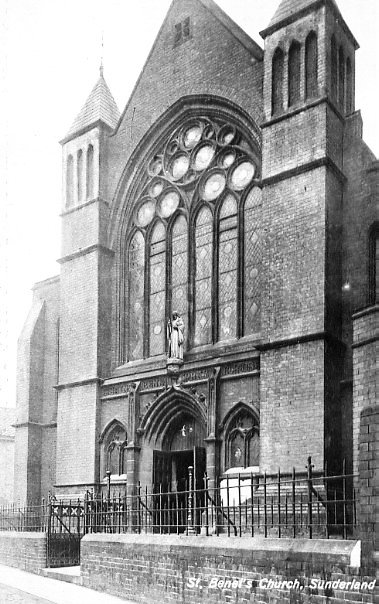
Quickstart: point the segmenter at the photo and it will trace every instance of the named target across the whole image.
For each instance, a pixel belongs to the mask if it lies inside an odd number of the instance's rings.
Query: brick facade
[[[0,532],[0,559],[2,564],[18,568],[30,572],[38,573],[41,569],[46,567],[46,534],[32,532],[28,533],[20,532]]]
[[[203,439],[211,485],[237,466],[231,457],[232,430],[259,430],[259,472],[291,471],[294,465],[302,470],[310,454],[316,470],[340,471],[343,457],[349,470],[357,456],[358,413],[371,400],[361,388],[373,371],[372,342],[356,343],[360,330],[370,331],[371,313],[352,316],[354,311],[367,305],[369,286],[368,233],[373,223],[378,190],[378,167],[362,139],[361,117],[352,105],[347,112],[333,93],[331,66],[331,41],[333,34],[351,61],[354,75],[356,41],[331,0],[305,4],[305,9],[263,31],[264,51],[238,27],[210,0],[175,0],[170,9],[135,88],[120,118],[102,74],[95,89],[104,91],[104,105],[95,119],[85,122],[84,114],[62,142],[64,179],[67,179],[69,156],[73,157],[72,201],[67,198],[67,181],[63,193],[60,278],[36,286],[34,305],[20,341],[16,462],[19,499],[36,499],[53,489],[58,496],[81,496],[87,490],[105,489],[105,472],[111,456],[113,430],[126,431],[128,445],[118,473],[111,477],[114,488],[124,490],[152,484],[156,451],[174,455],[168,440],[191,420]],[[210,122],[215,129],[212,149],[219,149],[222,123],[238,133],[232,153],[249,153],[256,175],[247,187],[231,193],[238,199],[235,279],[236,337],[218,338],[223,283],[217,283],[221,231],[219,215],[222,198],[210,201],[215,234],[212,240],[211,299],[212,342],[194,346],[196,293],[194,287],[197,207],[208,173],[192,170],[197,186],[169,181],[173,191],[184,191],[180,212],[188,219],[189,283],[187,290],[186,337],[190,343],[178,372],[174,373],[165,353],[149,350],[149,328],[141,339],[144,356],[128,358],[132,290],[127,247],[137,227],[138,202],[153,194],[145,190],[156,154],[165,155],[170,137],[187,123]],[[317,93],[308,99],[305,83],[305,43],[311,32],[318,38]],[[288,104],[288,52],[294,38],[300,43],[299,97],[293,106]],[[272,59],[279,46],[285,57],[282,86],[283,108],[272,114]],[[246,330],[245,308],[249,290],[258,279],[255,330]],[[150,318],[149,269],[139,308],[146,324]],[[173,216],[167,222],[167,260],[163,275],[167,283],[170,277]],[[179,44],[174,43],[176,26],[190,18],[190,35]],[[144,260],[148,267],[152,226],[138,228],[146,239]],[[250,240],[243,238],[248,231],[255,259],[248,276],[244,263]],[[167,321],[174,288],[170,283],[163,306],[163,326]],[[244,205],[251,194],[257,211],[244,224]],[[90,147],[93,164],[91,195],[88,186]],[[195,157],[182,144],[181,150],[192,163]],[[78,191],[80,167],[86,192]],[[232,190],[232,167],[224,182]],[[86,106],[93,108],[97,98],[90,96]],[[171,163],[166,165],[165,179],[169,180]],[[209,169],[220,175],[220,164]]]
[[[274,601],[306,603],[341,602],[374,602],[375,594],[372,588],[362,592],[337,588],[312,588],[311,580],[346,582],[361,581],[372,582],[373,578],[360,573],[354,566],[359,558],[359,546],[354,542],[313,541],[289,540],[250,540],[248,546],[241,540],[233,540],[222,538],[204,538],[124,535],[93,535],[83,538],[81,552],[81,569],[83,585],[122,597],[134,599],[147,604],[159,601],[197,604],[201,602],[270,602]],[[264,587],[270,579],[274,581],[298,581],[298,586],[266,589]]]
[[[359,454],[358,466],[359,468],[359,503],[358,507],[359,529],[359,534],[362,540],[362,557],[365,568],[370,572],[375,572],[377,567],[378,554],[379,550],[379,541],[377,517],[378,483],[378,473],[379,467],[378,456],[379,408],[377,404],[375,406],[367,407],[362,411],[360,421]]]

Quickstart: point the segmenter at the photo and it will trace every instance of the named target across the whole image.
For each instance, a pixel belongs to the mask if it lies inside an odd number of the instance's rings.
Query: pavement
[[[11,567],[0,565],[0,604],[6,604],[10,603],[15,604],[136,604],[136,603],[100,592],[93,590],[71,583],[30,573]]]

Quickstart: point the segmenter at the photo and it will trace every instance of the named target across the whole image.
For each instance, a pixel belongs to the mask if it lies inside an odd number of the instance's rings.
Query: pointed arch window
[[[243,203],[258,174],[258,155],[247,134],[222,118],[191,117],[175,130],[147,163],[141,184],[136,186],[137,198],[131,210],[129,225],[132,230],[126,252],[125,268],[120,272],[126,281],[124,288],[125,296],[119,295],[120,307],[125,311],[119,318],[119,326],[124,326],[119,339],[120,362],[137,360],[145,357],[163,354],[167,347],[166,325],[174,310],[183,318],[185,343],[192,347],[207,345],[217,340],[222,341],[258,331],[255,326],[243,332],[241,312],[245,303],[242,293],[244,279],[247,275],[243,259],[244,237]],[[257,266],[255,233],[248,254],[248,269]],[[256,304],[253,314],[259,311],[257,292],[247,289],[249,302],[254,298]],[[246,237],[253,235],[248,217],[249,226]],[[258,230],[255,216],[254,233]]]
[[[283,51],[279,48],[277,48],[274,54],[272,62],[272,114],[275,114],[283,110],[283,89],[284,67],[284,55]]]
[[[220,209],[219,218],[218,267],[218,339],[223,340],[236,337],[237,333],[237,285],[238,251],[237,214],[237,203],[234,195],[228,194],[223,201]]]
[[[129,287],[128,298],[128,318],[129,322],[128,337],[128,360],[135,360],[143,358],[144,330],[144,287],[145,273],[144,269],[145,265],[145,241],[141,232],[137,231],[132,238],[129,246],[128,255],[128,283]]]
[[[306,37],[305,48],[305,82],[306,98],[309,99],[317,96],[318,92],[318,46],[316,32],[312,32]]]
[[[171,265],[171,315],[175,310],[182,317],[185,326],[188,327],[188,227],[186,218],[180,214],[176,219],[172,231],[171,248],[172,246]]]
[[[338,83],[338,101],[341,109],[344,113],[345,105],[345,63],[344,52],[342,46],[339,48],[338,61],[338,72],[339,76]]]
[[[67,158],[66,173],[66,206],[69,207],[73,204],[74,181],[74,162],[73,157],[70,153]]]
[[[372,305],[379,303],[379,223],[374,223],[369,232],[369,304]]]
[[[261,303],[260,297],[261,287],[261,252],[262,246],[261,223],[261,208],[262,192],[258,187],[254,187],[247,196],[244,206],[244,282],[245,286],[244,295],[244,335],[254,334],[259,332],[261,327],[260,313]]]
[[[195,275],[195,327],[194,346],[212,343],[212,276],[213,254],[213,218],[211,210],[205,206],[200,211],[196,219],[195,232],[195,244],[196,248],[195,257],[196,266]]]
[[[331,95],[333,100],[337,102],[338,75],[338,54],[336,40],[334,34],[331,39]]]
[[[83,197],[83,184],[84,170],[83,151],[79,149],[77,156],[77,192],[78,202],[82,201]]]
[[[103,438],[102,442],[103,458],[103,476],[105,476],[107,471],[110,471],[112,476],[120,476],[126,474],[126,458],[127,436],[126,429],[117,421],[114,421],[108,431]]]
[[[290,47],[289,51],[288,60],[288,103],[290,107],[299,102],[300,98],[300,60],[301,48],[299,42],[293,42]]]
[[[165,340],[166,296],[166,230],[164,224],[160,221],[155,224],[152,232],[150,242],[149,272],[150,276],[149,291],[149,353],[151,357],[165,352]]]
[[[351,114],[353,110],[353,82],[352,65],[351,60],[348,56],[346,63],[346,113]]]
[[[251,414],[245,411],[241,411],[228,427],[225,443],[225,469],[254,467],[259,466],[259,425],[255,417]]]
[[[86,181],[86,192],[88,201],[94,197],[94,148],[92,144],[88,146],[87,153],[87,158]]]

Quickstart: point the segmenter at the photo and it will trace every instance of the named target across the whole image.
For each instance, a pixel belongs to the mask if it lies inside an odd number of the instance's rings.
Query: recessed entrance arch
[[[155,512],[155,524],[164,525],[164,531],[171,532],[184,532],[187,528],[188,496],[189,492],[189,467],[193,466],[193,487],[197,490],[203,489],[206,469],[206,462],[205,439],[207,435],[206,414],[205,400],[193,396],[179,387],[173,387],[155,400],[149,409],[141,424],[146,440],[153,449],[153,465],[152,472],[153,492],[160,496],[156,500],[158,507]]]
[[[194,486],[195,490],[203,488],[203,481],[206,468],[206,458],[204,444],[204,440],[206,436],[205,427],[192,415],[186,411],[182,411],[168,424],[163,437],[161,450],[154,450],[153,475],[153,484],[157,486],[161,485],[166,490],[182,492],[188,489],[188,467],[193,466]]]

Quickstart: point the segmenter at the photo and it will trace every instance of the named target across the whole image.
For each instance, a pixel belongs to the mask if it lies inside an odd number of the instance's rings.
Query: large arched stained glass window
[[[212,339],[212,266],[213,256],[212,252],[213,246],[213,219],[212,214],[209,208],[203,207],[200,211],[197,217],[195,230],[196,262],[195,285],[195,327],[194,346],[211,343]]]
[[[188,229],[187,222],[184,216],[179,215],[175,222],[172,231],[172,254],[171,277],[172,294],[171,295],[171,315],[175,310],[182,317],[186,329],[188,329],[188,302],[187,298],[188,286]]]
[[[149,301],[149,326],[150,330],[149,339],[149,351],[151,357],[165,352],[165,321],[166,323],[165,311],[166,297],[165,299],[166,285],[166,231],[162,222],[157,222],[153,229],[150,244],[150,263],[149,268],[150,278]]]
[[[244,208],[244,257],[245,261],[244,268],[244,335],[254,334],[259,332],[261,327],[260,310],[261,304],[260,300],[261,278],[260,274],[261,268],[261,200],[262,196],[261,189],[254,187],[247,196]]]
[[[189,117],[154,148],[141,171],[140,182],[135,184],[128,228],[133,228],[140,234],[131,241],[128,249],[131,257],[127,269],[122,272],[131,283],[124,286],[129,295],[127,306],[120,295],[120,305],[126,315],[120,317],[120,325],[125,324],[126,329],[120,336],[119,350],[125,350],[128,361],[159,355],[169,350],[166,331],[168,321],[175,311],[183,318],[185,341],[184,350],[257,332],[257,318],[253,326],[250,316],[259,314],[259,297],[255,288],[260,280],[254,280],[254,288],[244,290],[245,266],[242,251],[246,246],[243,215],[245,199],[255,180],[260,178],[258,142],[251,134],[253,130],[240,126],[220,115]],[[247,267],[256,270],[257,260],[249,247]],[[251,232],[251,219],[245,219],[248,230],[246,237],[252,235],[254,244],[257,227]],[[139,286],[134,282],[138,273],[141,277]],[[246,315],[245,319],[240,315],[243,308]],[[248,328],[242,330],[243,321]]]
[[[128,360],[135,360],[143,358],[143,338],[144,316],[144,277],[145,255],[145,243],[142,233],[137,231],[130,242],[129,251],[129,273],[128,277],[129,289],[129,308],[128,317],[129,321],[128,338]]]
[[[219,242],[218,273],[218,299],[219,303],[218,318],[218,339],[223,340],[236,337],[237,331],[237,280],[238,258],[237,215],[237,206],[236,199],[231,195],[227,195],[222,204],[219,217]]]

